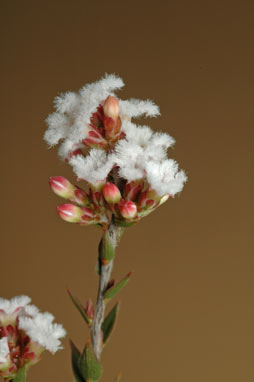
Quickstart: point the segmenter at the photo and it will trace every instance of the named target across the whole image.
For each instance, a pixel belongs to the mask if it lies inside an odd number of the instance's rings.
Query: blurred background
[[[62,175],[75,182],[71,169],[58,158],[56,149],[49,150],[42,138],[45,130],[45,119],[53,110],[53,98],[59,93],[79,88],[102,77],[105,72],[120,75],[127,84],[118,96],[125,98],[151,99],[161,106],[161,118],[142,121],[156,130],[167,132],[176,139],[176,145],[169,153],[187,173],[189,180],[180,196],[172,200],[134,227],[127,230],[119,247],[113,275],[117,280],[133,269],[132,280],[120,296],[121,307],[116,329],[103,355],[104,374],[102,381],[112,382],[119,371],[123,372],[123,382],[147,381],[198,382],[252,382],[254,378],[254,302],[253,209],[253,156],[254,14],[254,1],[201,1],[175,0],[151,2],[144,1],[32,0],[0,0],[1,48],[1,190],[1,296],[7,298],[21,294],[28,294],[40,309],[52,312],[78,346],[83,345],[89,333],[66,294],[66,285],[85,303],[88,297],[96,299],[97,279],[95,268],[100,231],[94,227],[85,228],[63,222],[56,214],[56,206],[63,202],[49,190],[48,179],[51,175]],[[45,353],[41,362],[29,372],[28,381],[73,381],[68,338],[64,342],[65,349],[54,356]]]

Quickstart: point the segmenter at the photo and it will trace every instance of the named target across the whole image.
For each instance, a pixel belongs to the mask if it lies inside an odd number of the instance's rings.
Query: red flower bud
[[[54,193],[66,199],[68,199],[72,202],[82,206],[88,205],[90,201],[85,191],[78,187],[73,185],[65,178],[61,176],[55,176],[57,177],[52,177],[49,179],[49,183]]]
[[[90,203],[89,199],[85,191],[80,188],[76,186],[74,188],[74,193],[72,197],[69,199],[73,202],[77,203],[77,204],[82,206],[87,205]]]
[[[83,214],[83,212],[81,208],[72,204],[62,204],[64,205],[57,206],[57,211],[60,217],[64,220],[68,222],[74,223],[78,223],[81,222],[81,218]]]
[[[122,216],[127,219],[132,219],[136,216],[137,212],[137,207],[135,203],[131,201],[127,200],[120,202],[119,208]]]
[[[105,199],[109,204],[113,204],[118,203],[121,199],[121,195],[120,191],[117,186],[113,183],[109,182],[107,182],[104,187],[103,190],[103,194]]]
[[[52,177],[49,179],[49,183],[51,188],[54,193],[66,199],[70,199],[72,197],[74,190],[74,186],[65,178],[61,176],[54,176],[56,177]]]
[[[103,108],[104,113],[106,117],[113,118],[111,119],[115,120],[118,118],[119,112],[119,104],[118,99],[113,96],[108,96],[104,103]]]
[[[142,189],[144,184],[143,180],[139,180],[137,181],[133,181],[126,183],[124,190],[124,198],[132,201],[136,199],[140,193]]]

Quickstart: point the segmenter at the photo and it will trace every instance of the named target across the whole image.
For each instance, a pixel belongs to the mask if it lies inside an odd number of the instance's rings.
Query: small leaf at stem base
[[[79,364],[81,356],[81,354],[80,352],[73,342],[70,339],[70,343],[72,355],[72,367],[75,379],[75,382],[86,382],[83,378],[79,370]]]
[[[75,298],[73,296],[69,289],[67,289],[67,291],[73,303],[80,313],[82,317],[88,325],[90,328],[91,324],[91,321],[86,313],[85,309],[81,303]]]
[[[107,290],[106,291],[104,294],[104,298],[105,300],[109,300],[113,298],[128,282],[132,274],[132,272],[129,272],[120,282],[111,288]]]
[[[103,339],[103,344],[105,345],[109,337],[112,332],[116,319],[118,311],[119,305],[117,302],[109,313],[104,320],[102,325]]]
[[[101,376],[102,374],[102,368],[97,358],[94,353],[89,341],[86,343],[83,353],[80,359],[79,368],[80,371],[82,376],[85,380],[87,382],[97,382]]]

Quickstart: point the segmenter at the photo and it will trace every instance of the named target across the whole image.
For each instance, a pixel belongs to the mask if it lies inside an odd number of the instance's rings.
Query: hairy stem
[[[93,322],[91,330],[91,336],[92,344],[94,352],[98,359],[100,359],[102,350],[102,334],[101,327],[104,319],[106,306],[105,301],[103,295],[109,282],[113,267],[113,259],[106,264],[101,263],[100,269],[99,280],[99,286],[97,299],[94,316]],[[105,233],[102,240],[106,240],[106,234],[107,236],[107,240],[109,240],[111,246],[115,252],[115,250],[123,232],[123,228],[117,226],[112,222]]]

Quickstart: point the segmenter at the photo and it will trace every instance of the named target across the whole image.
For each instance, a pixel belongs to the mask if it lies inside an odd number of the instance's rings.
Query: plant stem
[[[94,316],[93,323],[91,329],[91,339],[94,352],[99,361],[102,350],[102,334],[101,327],[104,319],[106,306],[105,301],[103,295],[106,288],[110,280],[111,273],[113,268],[113,264],[114,258],[109,263],[105,264],[101,264],[100,268],[99,281],[99,286],[97,299]],[[123,232],[123,228],[117,226],[112,222],[109,226],[102,239],[105,240],[107,233],[107,240],[110,240],[111,247],[115,250]]]

